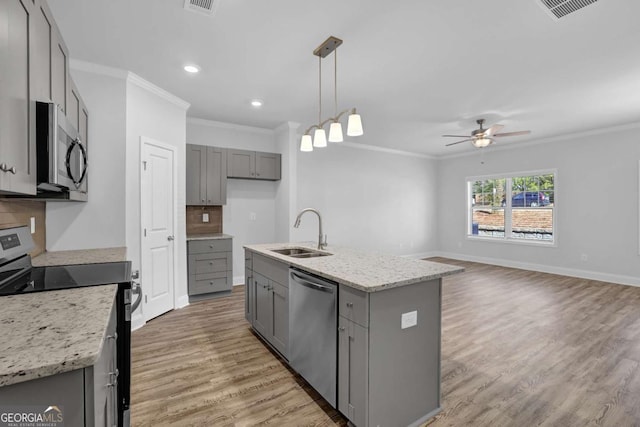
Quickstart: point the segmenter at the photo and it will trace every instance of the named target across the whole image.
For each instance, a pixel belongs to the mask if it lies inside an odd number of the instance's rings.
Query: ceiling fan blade
[[[484,131],[484,135],[486,136],[490,136],[495,134],[501,130],[503,127],[504,129],[504,125],[498,124],[494,124],[494,125]]]
[[[467,138],[470,136],[466,135],[441,135],[444,137],[454,137],[463,138]]]
[[[450,146],[462,143],[469,141],[473,140],[471,139],[473,138],[469,138],[464,140],[463,140],[452,143],[447,144],[444,146]]]
[[[493,137],[515,136],[529,134],[532,132],[528,130],[526,131],[519,131],[503,133],[494,134]]]

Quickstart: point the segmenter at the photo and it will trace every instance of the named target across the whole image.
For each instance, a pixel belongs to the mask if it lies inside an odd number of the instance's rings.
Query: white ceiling
[[[640,0],[603,0],[554,22],[534,0],[404,0],[400,1],[356,0],[303,1],[299,0],[220,0],[215,16],[209,17],[184,11],[182,0],[49,0],[50,5],[73,58],[129,70],[191,103],[188,116],[273,129],[287,120],[301,123],[301,131],[318,120],[318,60],[311,52],[331,34],[345,41],[338,51],[338,109],[359,108],[366,134],[350,141],[433,155],[451,154],[475,149],[467,143],[447,148],[443,145],[454,140],[440,137],[445,133],[469,133],[476,128],[475,118],[485,117],[489,125],[500,122],[504,132],[531,129],[532,135],[501,139],[502,146],[640,121]],[[324,119],[333,111],[333,56],[323,59],[323,89]],[[198,75],[187,75],[181,67],[192,62],[203,68]],[[253,97],[266,101],[259,111],[248,104]]]

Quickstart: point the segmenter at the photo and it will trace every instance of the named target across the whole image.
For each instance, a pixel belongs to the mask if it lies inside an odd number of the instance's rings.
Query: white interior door
[[[175,171],[175,150],[171,147],[143,138],[141,157],[142,162],[141,191],[142,240],[141,247],[141,284],[143,292],[143,312],[146,321],[158,316],[174,308],[175,261],[174,252],[174,236],[176,200]]]

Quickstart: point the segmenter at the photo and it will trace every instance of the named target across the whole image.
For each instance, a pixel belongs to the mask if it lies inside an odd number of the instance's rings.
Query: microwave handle
[[[67,172],[68,176],[72,179],[73,182],[78,188],[85,177],[87,169],[87,156],[86,151],[79,138],[73,141],[69,147],[67,151],[66,158],[66,164]],[[80,176],[77,180],[73,175],[70,165],[71,158],[71,154],[73,150],[76,144],[80,150],[82,154],[82,160],[79,161],[82,163],[82,171]]]

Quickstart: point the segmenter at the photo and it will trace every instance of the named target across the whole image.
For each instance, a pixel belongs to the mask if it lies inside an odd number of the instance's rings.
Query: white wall
[[[223,208],[223,232],[233,236],[233,267],[234,283],[244,283],[244,252],[243,245],[247,244],[272,242],[276,241],[275,227],[276,221],[276,194],[282,181],[264,181],[240,179],[229,179],[227,183],[227,203]],[[186,141],[191,144],[271,152],[277,152],[273,130],[249,127],[189,118],[187,122]],[[251,213],[255,214],[255,220],[251,219]]]
[[[141,250],[140,185],[140,173],[141,161],[140,157],[142,136],[176,147],[176,164],[178,171],[177,212],[174,249],[177,255],[175,294],[178,308],[188,304],[187,278],[185,209],[181,208],[185,205],[185,166],[186,114],[187,104],[134,75],[130,74],[127,79],[126,114],[126,200],[127,204],[126,215],[126,241],[128,258],[132,261],[132,270],[140,269]],[[145,271],[141,271],[141,284],[144,292],[145,286]],[[133,322],[143,314],[137,310]]]
[[[611,130],[605,133],[576,136],[541,144],[516,147],[512,149],[488,149],[482,155],[477,151],[468,156],[440,160],[438,170],[438,200],[439,248],[447,256],[558,273],[640,285],[640,258],[638,254],[638,161],[640,157],[640,146],[637,127],[627,129]],[[466,238],[465,178],[471,176],[557,168],[555,204],[557,247],[549,247],[477,241]],[[581,261],[581,254],[587,254],[588,261]]]
[[[328,236],[328,243],[401,255],[426,255],[436,250],[436,167],[435,160],[414,156],[401,155],[388,151],[377,151],[355,147],[347,144],[329,144],[328,148],[315,150],[310,153],[297,152],[297,211],[309,207],[318,209],[322,213],[324,231]],[[313,213],[306,213],[302,220],[301,228],[293,232],[293,241],[311,240],[318,241],[318,220]]]
[[[89,112],[88,155],[88,188],[89,194],[87,202],[47,202],[46,211],[46,234],[47,250],[51,251],[125,246],[125,198],[124,194],[125,176],[125,106],[126,87],[123,73],[120,77],[110,76],[72,69],[72,76],[81,94]]]

